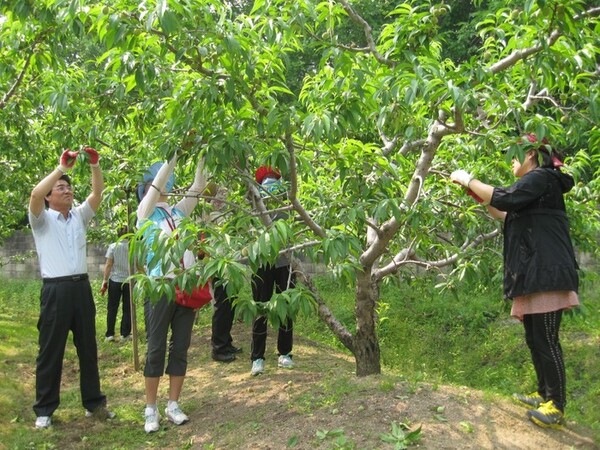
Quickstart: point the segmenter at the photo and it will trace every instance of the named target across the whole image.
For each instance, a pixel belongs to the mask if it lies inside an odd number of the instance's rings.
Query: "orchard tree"
[[[41,2],[11,0],[0,18],[0,111],[5,213],[16,221],[2,220],[6,230],[22,220],[29,187],[55,164],[61,148],[89,144],[100,148],[108,185],[104,214],[107,228],[124,213],[126,202],[147,165],[178,154],[180,187],[190,182],[197,158],[204,157],[215,181],[227,191],[221,207],[207,203],[197,221],[185,224],[177,241],[165,242],[158,252],[175,259],[185,246],[202,246],[211,254],[192,269],[180,273],[177,280],[188,286],[214,276],[228,280],[231,294],[241,290],[257,266],[274,261],[280,253],[291,254],[302,283],[299,288],[277,295],[264,307],[249,300],[238,300],[237,313],[248,320],[258,314],[267,314],[273,324],[316,306],[319,316],[354,356],[359,377],[381,372],[378,332],[381,284],[386,281],[402,281],[398,274],[416,267],[435,271],[450,285],[470,276],[490,280],[489,249],[498,247],[500,227],[447,176],[455,168],[465,168],[493,185],[510,184],[509,160],[523,154],[518,138],[528,131],[548,140],[566,155],[567,168],[579,184],[567,198],[577,247],[597,252],[599,172],[599,8],[582,1],[552,0],[493,2],[473,16],[478,20],[463,29],[475,32],[468,53],[457,57],[444,37],[452,35],[440,26],[451,12],[449,4],[416,2],[386,5],[387,15],[379,14],[378,1],[257,0],[253,3],[198,0],[137,2],[117,0],[110,3],[48,0]],[[302,265],[311,260],[326,264],[333,274],[355,286],[354,320],[347,324],[336,317]],[[263,200],[252,173],[266,163],[280,169],[288,194]],[[172,292],[174,286],[137,275],[137,286],[147,295]],[[274,211],[287,213],[287,220],[270,221]],[[196,238],[202,230],[207,237],[200,243]]]

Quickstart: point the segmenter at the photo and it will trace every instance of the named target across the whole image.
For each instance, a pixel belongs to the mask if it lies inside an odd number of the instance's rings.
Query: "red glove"
[[[97,165],[99,160],[99,153],[94,149],[90,147],[85,147],[82,151],[86,152],[89,158],[89,163],[92,165]]]
[[[63,172],[73,167],[76,161],[78,155],[78,151],[72,151],[69,149],[65,149],[62,154],[59,161],[59,169]]]
[[[485,201],[475,193],[469,188],[467,188],[466,191],[466,193],[479,203],[481,204]]]
[[[104,281],[100,290],[100,294],[103,296],[105,293],[108,287],[108,283],[105,281]]]

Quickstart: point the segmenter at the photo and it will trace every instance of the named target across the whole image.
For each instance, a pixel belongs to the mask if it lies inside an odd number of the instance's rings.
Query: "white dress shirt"
[[[29,220],[32,230],[38,256],[42,278],[52,278],[87,273],[87,246],[86,233],[88,225],[95,213],[86,200],[82,205],[72,208],[66,219],[61,213],[50,208],[43,210],[39,217],[35,217],[29,210]]]

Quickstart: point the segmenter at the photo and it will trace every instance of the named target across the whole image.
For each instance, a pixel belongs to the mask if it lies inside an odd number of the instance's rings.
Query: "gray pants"
[[[159,301],[153,304],[148,298],[144,303],[147,344],[147,348],[144,377],[160,377],[165,373],[175,376],[185,376],[187,368],[187,353],[191,340],[191,334],[196,314],[195,310],[179,305],[163,296]],[[169,344],[168,364],[165,371],[165,359],[167,347],[167,338],[170,327],[171,329]]]

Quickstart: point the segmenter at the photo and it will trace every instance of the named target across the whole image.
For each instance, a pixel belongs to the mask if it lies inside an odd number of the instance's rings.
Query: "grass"
[[[401,287],[389,285],[382,288],[379,334],[384,374],[378,381],[381,392],[391,392],[399,379],[416,388],[420,382],[432,383],[434,387],[445,383],[484,391],[484,395],[509,397],[512,392],[528,392],[533,388],[534,376],[524,342],[522,326],[508,319],[509,311],[498,290],[482,292],[466,287],[462,291],[439,293],[426,278]],[[0,422],[1,448],[47,449],[77,447],[88,448],[186,448],[194,446],[175,433],[162,431],[149,436],[140,433],[140,412],[143,408],[143,393],[139,387],[139,375],[128,362],[133,361],[132,345],[113,345],[103,342],[106,312],[106,298],[97,296],[97,333],[99,342],[102,387],[109,399],[129,398],[118,406],[119,419],[132,427],[104,427],[81,420],[77,359],[72,343],[67,344],[60,407],[56,414],[56,421],[66,424],[75,422],[81,429],[66,442],[60,432],[54,430],[32,433],[36,353],[37,349],[37,323],[40,282],[4,279],[0,284]],[[583,313],[569,314],[563,318],[562,339],[568,378],[568,418],[593,431],[595,439],[600,443],[600,412],[597,407],[600,390],[600,299],[597,280],[591,277],[582,281]],[[307,414],[319,408],[329,408],[334,415],[340,400],[352,392],[361,392],[361,384],[328,375],[332,368],[324,368],[325,374],[315,382],[315,389],[299,395],[294,405]],[[318,280],[318,285],[328,303],[342,321],[353,328],[353,290],[324,277]],[[301,317],[295,325],[296,333],[321,345],[346,352],[324,325],[314,317]],[[210,327],[210,308],[200,310],[197,328],[204,330]],[[234,433],[238,424],[232,421],[222,424],[221,433]],[[331,441],[332,448],[349,448],[341,435]],[[254,417],[254,432],[261,433],[261,416]],[[211,404],[214,395],[208,386],[203,402]],[[190,414],[205,407],[200,404],[189,404]],[[138,326],[143,329],[142,310],[137,308]],[[334,437],[329,429],[327,440]]]
[[[434,288],[434,281],[422,278],[405,287],[384,286],[381,293],[384,315],[380,314],[379,334],[383,370],[409,380],[466,386],[501,396],[509,396],[514,392],[531,392],[535,387],[535,376],[524,340],[522,324],[509,318],[511,305],[503,299],[500,288],[484,291],[465,286],[459,291],[442,293]],[[567,414],[570,419],[593,429],[600,441],[600,409],[596,406],[600,397],[600,296],[598,276],[588,272],[582,279],[580,294],[582,308],[564,314],[561,330],[561,341],[566,364],[568,399]],[[353,291],[330,279],[322,278],[318,283],[326,301],[347,326],[353,327]],[[311,318],[302,318],[295,327],[300,333],[342,350],[342,346],[322,323]]]

